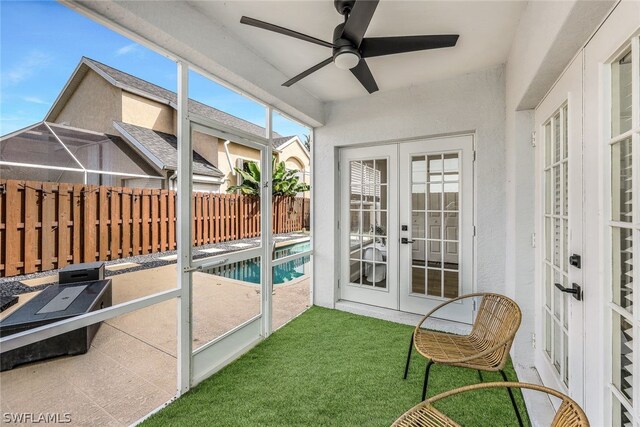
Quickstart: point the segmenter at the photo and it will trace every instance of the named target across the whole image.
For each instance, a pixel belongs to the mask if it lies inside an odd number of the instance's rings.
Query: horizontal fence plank
[[[132,256],[176,249],[176,192],[172,190],[147,189],[28,181],[0,180],[0,229],[0,277],[14,276],[60,268],[72,263],[114,260]],[[223,194],[196,192],[192,196],[193,218],[193,246],[260,237],[260,198],[233,194]],[[309,228],[309,199],[298,197],[273,196],[273,233],[287,233]]]

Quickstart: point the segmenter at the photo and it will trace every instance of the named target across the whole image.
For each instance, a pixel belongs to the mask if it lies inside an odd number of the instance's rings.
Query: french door
[[[472,292],[473,268],[473,136],[467,135],[400,144],[400,226],[401,230],[400,261],[400,311],[424,314],[444,301]],[[467,323],[472,321],[472,301],[468,299],[447,306],[436,313],[436,317]]]
[[[582,270],[583,211],[582,156],[582,55],[578,55],[535,112],[535,139],[537,148],[538,204],[538,251],[536,307],[536,335],[538,344],[535,351],[536,368],[545,384],[559,390],[563,390],[578,402],[583,402],[584,359],[583,336],[583,293],[592,289],[585,289]]]
[[[444,301],[471,292],[473,285],[473,137],[468,135],[408,142],[363,148],[341,149],[340,160],[341,184],[341,249],[342,263],[340,285],[340,299],[419,314],[424,314]],[[471,324],[473,310],[471,300],[448,306],[436,314],[439,317]]]

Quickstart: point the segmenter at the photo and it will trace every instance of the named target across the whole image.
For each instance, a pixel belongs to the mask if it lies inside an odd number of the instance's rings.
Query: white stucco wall
[[[504,154],[504,68],[500,66],[492,69],[424,85],[394,91],[377,93],[357,99],[327,104],[325,112],[327,125],[316,129],[314,143],[314,205],[318,207],[315,216],[314,296],[316,304],[332,308],[335,302],[338,264],[336,235],[331,231],[336,230],[337,195],[336,166],[337,147],[386,141],[393,142],[398,140],[470,131],[474,131],[476,136],[477,158],[475,170],[477,245],[476,258],[477,262],[476,289],[504,292],[504,239],[505,235]]]

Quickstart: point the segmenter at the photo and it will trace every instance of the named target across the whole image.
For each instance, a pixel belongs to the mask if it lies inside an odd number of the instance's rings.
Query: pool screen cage
[[[164,176],[157,170],[123,139],[118,136],[69,127],[44,121],[0,138],[0,178],[7,179],[62,183],[70,183],[149,188],[162,188]]]

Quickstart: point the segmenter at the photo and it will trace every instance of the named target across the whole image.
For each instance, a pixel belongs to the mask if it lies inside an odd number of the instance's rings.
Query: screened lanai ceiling
[[[135,178],[162,178],[162,176],[150,166],[123,140],[117,136],[77,129],[46,122],[42,122],[33,126],[5,136],[0,141],[0,167],[3,177],[51,182],[87,183],[87,175],[105,175]]]
[[[457,45],[453,48],[407,53],[366,59],[381,92],[456,76],[496,66],[505,62],[522,12],[526,5],[525,1],[412,1],[380,0],[365,37],[374,37],[431,34],[460,34]],[[191,1],[192,7],[224,27],[236,38],[284,74],[288,79],[331,56],[331,49],[249,26],[240,24],[240,18],[244,15],[291,29],[325,41],[331,41],[333,28],[344,19],[336,11],[332,1],[253,1],[211,2]],[[349,71],[341,70],[331,63],[297,83],[323,102],[365,96],[366,92]]]

